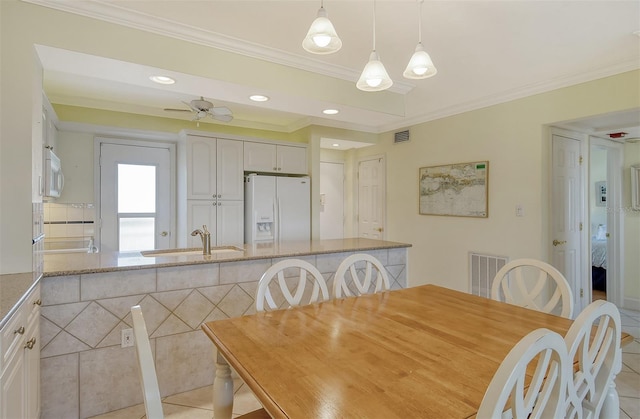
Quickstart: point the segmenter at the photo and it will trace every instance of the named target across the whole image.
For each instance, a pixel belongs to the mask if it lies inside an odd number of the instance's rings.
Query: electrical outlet
[[[130,347],[134,345],[134,343],[133,330],[130,328],[128,329],[123,329],[121,332],[121,348]]]
[[[522,205],[523,204],[517,204],[516,207],[516,216],[519,217],[523,217],[524,215],[524,209]]]

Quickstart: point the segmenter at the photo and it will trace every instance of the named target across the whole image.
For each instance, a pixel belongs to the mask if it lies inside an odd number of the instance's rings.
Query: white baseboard
[[[623,303],[623,308],[631,310],[640,311],[640,299],[634,298],[625,297]]]

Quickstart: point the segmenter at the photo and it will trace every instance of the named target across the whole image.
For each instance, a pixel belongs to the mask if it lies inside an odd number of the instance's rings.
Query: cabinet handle
[[[19,327],[18,329],[14,330],[14,334],[20,334],[20,335],[24,334],[25,330],[24,326]]]
[[[36,342],[36,338],[34,337],[27,341],[24,347],[25,348],[30,350],[33,349],[34,346]]]
[[[219,193],[218,198],[221,198],[221,194],[220,195]]]
[[[41,299],[38,299],[32,304],[40,306],[42,305],[42,303]]]
[[[278,168],[277,167],[273,167],[273,170],[278,170]]]

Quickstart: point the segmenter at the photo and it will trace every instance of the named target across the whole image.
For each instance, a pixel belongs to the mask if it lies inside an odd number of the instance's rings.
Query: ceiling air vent
[[[394,135],[394,143],[399,143],[409,141],[409,130],[404,130],[406,131],[396,132]]]

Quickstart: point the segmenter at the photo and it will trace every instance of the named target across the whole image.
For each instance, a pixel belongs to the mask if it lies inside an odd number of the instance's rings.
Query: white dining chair
[[[136,305],[131,308],[131,312],[133,325],[134,341],[139,368],[141,385],[143,390],[145,411],[147,419],[162,419],[164,416],[156,372],[145,321],[140,306]]]
[[[620,313],[615,305],[604,300],[598,300],[588,305],[577,317],[565,337],[569,358],[578,365],[574,372],[573,379],[569,384],[569,394],[574,397],[573,408],[582,409],[582,418],[619,417],[619,403],[614,381],[622,366],[621,335],[621,324]],[[570,413],[572,417],[577,417],[574,413]]]
[[[476,416],[483,419],[494,418],[553,418],[564,417],[565,401],[567,385],[571,375],[571,364],[569,360],[564,339],[557,333],[547,329],[538,329],[531,332],[519,341],[509,352],[494,375],[486,391]],[[529,382],[527,378],[527,366],[536,366]]]
[[[353,254],[344,259],[338,267],[334,276],[333,289],[333,294],[335,298],[342,298],[343,294],[348,297],[353,295],[351,287],[355,287],[355,294],[360,295],[372,293],[376,293],[382,290],[387,290],[391,287],[387,271],[381,262],[376,258],[368,254]]]
[[[141,386],[143,391],[146,416],[147,419],[163,419],[164,417],[159,387],[149,339],[145,321],[140,306],[136,305],[131,308],[134,338],[134,344],[140,372]],[[236,415],[235,419],[267,419],[271,417],[264,408],[262,408],[240,415]]]
[[[317,268],[308,262],[298,259],[285,259],[273,265],[264,272],[259,281],[256,297],[256,310],[259,312],[265,311],[265,301],[269,309],[274,310],[280,308],[291,307],[314,303],[320,300],[324,301],[329,299],[329,292],[324,278]],[[278,300],[282,299],[284,304],[277,304],[274,298],[271,287],[272,281],[277,277],[277,286],[272,290],[278,292]],[[308,293],[308,288],[306,287],[309,282],[313,283],[312,291]],[[290,289],[290,286],[295,287],[293,294]],[[303,297],[305,301],[303,304]]]
[[[552,314],[556,313],[563,317],[571,318],[573,314],[573,297],[570,286],[562,273],[552,266],[544,262],[534,259],[523,258],[512,261],[504,265],[497,273],[492,283],[491,298],[498,301],[504,301],[508,303]]]

